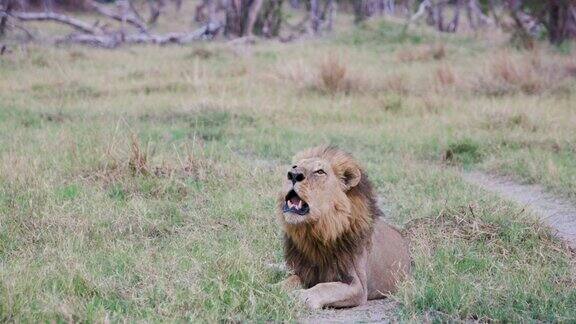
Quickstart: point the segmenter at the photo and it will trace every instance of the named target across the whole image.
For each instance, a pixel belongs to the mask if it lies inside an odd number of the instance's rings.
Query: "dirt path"
[[[466,181],[479,186],[486,190],[497,194],[504,198],[526,207],[530,209],[536,213],[543,223],[549,226],[555,230],[557,236],[566,241],[572,248],[576,249],[576,205],[566,200],[554,196],[546,192],[540,185],[525,185],[519,184],[509,179],[474,171],[462,174]]]
[[[391,323],[396,317],[396,309],[398,305],[395,301],[388,299],[370,301],[364,305],[352,308],[344,309],[325,309],[317,311],[304,318],[300,319],[299,322],[312,324],[323,323],[376,323]]]

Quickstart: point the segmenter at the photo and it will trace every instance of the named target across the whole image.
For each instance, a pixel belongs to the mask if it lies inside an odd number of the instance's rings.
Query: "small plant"
[[[71,200],[75,198],[79,195],[80,191],[80,187],[79,186],[75,184],[71,184],[63,187],[57,190],[57,195],[62,199],[67,200]]]
[[[443,160],[449,162],[453,162],[460,163],[464,165],[468,165],[479,162],[482,158],[482,154],[480,145],[472,140],[467,138],[450,143],[445,151],[443,155]]]
[[[115,184],[109,189],[108,194],[109,198],[119,201],[124,201],[127,199],[128,195],[126,191],[124,189],[120,184]]]

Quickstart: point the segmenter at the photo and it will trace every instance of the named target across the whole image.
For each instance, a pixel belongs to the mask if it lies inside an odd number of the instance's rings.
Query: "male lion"
[[[294,157],[295,164],[289,169],[279,204],[280,216],[285,234],[284,250],[287,266],[296,273],[284,281],[284,286],[294,288],[299,286],[305,288],[297,291],[297,295],[311,309],[330,307],[351,307],[363,304],[370,299],[382,298],[396,290],[397,283],[410,272],[410,257],[406,242],[399,232],[381,219],[382,212],[377,206],[374,191],[366,175],[352,156],[336,148],[323,146],[302,151]]]

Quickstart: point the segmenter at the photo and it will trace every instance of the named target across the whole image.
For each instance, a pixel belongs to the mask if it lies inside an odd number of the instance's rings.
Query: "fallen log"
[[[217,24],[209,24],[190,32],[176,32],[164,34],[148,34],[144,33],[134,34],[123,34],[119,32],[115,33],[101,34],[97,35],[91,34],[74,33],[57,41],[57,43],[74,43],[106,48],[115,48],[124,44],[151,44],[162,45],[175,44],[184,45],[195,41],[211,39],[219,32],[221,26]]]
[[[89,34],[94,35],[102,33],[101,29],[94,25],[91,25],[85,22],[75,18],[66,15],[50,12],[35,13],[29,12],[16,12],[12,11],[9,15],[19,20],[24,21],[52,21],[60,23],[65,24],[85,33]]]

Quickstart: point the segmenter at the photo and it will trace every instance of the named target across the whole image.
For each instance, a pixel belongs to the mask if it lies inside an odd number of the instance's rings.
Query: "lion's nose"
[[[304,174],[299,172],[293,171],[289,171],[287,176],[290,181],[292,181],[293,185],[297,182],[300,182],[304,180],[305,178]]]

